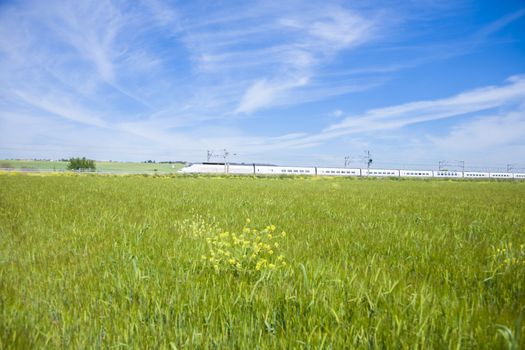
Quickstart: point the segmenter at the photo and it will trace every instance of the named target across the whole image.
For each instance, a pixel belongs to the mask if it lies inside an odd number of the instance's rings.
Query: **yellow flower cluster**
[[[279,253],[282,241],[286,236],[286,232],[276,232],[277,229],[275,225],[270,225],[261,230],[249,226],[251,220],[247,218],[246,223],[240,233],[225,231],[219,228],[207,230],[205,239],[207,247],[207,253],[200,258],[207,264],[211,266],[217,271],[233,270],[247,272],[276,270],[287,265],[284,255]],[[195,231],[204,232],[200,228]]]
[[[494,249],[493,256],[492,254],[493,261],[497,268],[504,269],[516,266],[525,266],[525,244],[521,244],[520,246],[513,246],[512,242],[506,244],[503,244],[501,247]]]

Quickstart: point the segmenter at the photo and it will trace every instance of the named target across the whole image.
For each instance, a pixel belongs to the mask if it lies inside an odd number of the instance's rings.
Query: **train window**
[[[297,173],[299,171],[297,170],[293,170],[294,173]]]

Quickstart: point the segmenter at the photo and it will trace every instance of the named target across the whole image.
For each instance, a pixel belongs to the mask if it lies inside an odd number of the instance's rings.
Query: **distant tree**
[[[70,158],[69,161],[67,168],[68,170],[85,171],[94,171],[96,168],[94,160],[87,159],[84,157],[80,158],[79,157],[75,158]]]

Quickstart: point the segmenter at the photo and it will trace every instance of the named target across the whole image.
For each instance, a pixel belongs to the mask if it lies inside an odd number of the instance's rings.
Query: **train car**
[[[489,178],[490,176],[490,174],[486,172],[464,172],[464,178],[474,179],[485,178]]]
[[[235,164],[215,163],[207,162],[204,163],[194,163],[179,170],[179,173],[197,173],[218,174],[222,173],[241,174],[254,174],[254,165]]]
[[[180,173],[225,173],[226,171],[225,164],[223,163],[193,163],[179,170]]]
[[[361,174],[361,169],[338,168],[337,168],[317,168],[317,175],[322,176],[360,176]]]
[[[433,171],[433,177],[440,178],[462,178],[463,176],[463,172],[455,171]]]
[[[400,176],[403,177],[416,177],[423,178],[432,177],[433,175],[432,171],[416,170],[400,170]]]
[[[505,179],[510,179],[514,178],[513,174],[511,173],[491,173],[489,174],[490,178]]]
[[[514,179],[521,179],[525,180],[525,173],[514,173],[513,176]]]
[[[385,169],[361,169],[361,176],[382,177],[399,177],[400,174],[399,170]]]
[[[296,166],[291,167],[271,166],[255,166],[255,174],[266,175],[315,175],[315,167],[294,167]]]
[[[255,172],[255,165],[241,164],[230,164],[226,165],[227,173],[234,174],[254,174]]]

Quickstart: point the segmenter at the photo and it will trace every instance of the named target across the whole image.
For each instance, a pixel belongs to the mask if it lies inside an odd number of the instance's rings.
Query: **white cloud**
[[[229,24],[226,30],[218,30],[213,12],[207,22],[196,27],[189,24],[184,36],[184,41],[199,69],[211,76],[228,76],[230,80],[238,80],[241,89],[237,93],[241,95],[233,112],[237,114],[242,113],[253,113],[261,109],[282,104],[284,94],[289,104],[300,103],[304,100],[299,94],[290,93],[300,87],[302,92],[306,88],[314,88],[318,100],[330,96],[339,88],[339,93],[345,93],[348,89],[341,89],[342,85],[332,82],[327,95],[315,79],[321,66],[328,64],[340,51],[372,40],[374,36],[381,26],[380,22],[370,17],[366,18],[355,11],[340,7],[318,5],[311,8],[307,5],[301,12],[297,12],[294,6],[286,7],[254,5],[244,17],[237,15],[218,22],[222,25]],[[311,93],[308,100],[314,99]]]
[[[435,100],[413,102],[384,108],[370,110],[363,114],[349,117],[339,123],[331,125],[323,131],[328,132],[338,132],[351,133],[383,129],[389,129],[402,127],[411,124],[451,117],[502,106],[511,103],[520,102],[525,99],[525,76],[515,76],[507,79],[507,85],[499,86],[491,86],[465,92],[448,98]]]
[[[458,125],[453,126],[449,134],[442,137],[429,136],[429,140],[440,149],[451,151],[473,151],[478,152],[515,143],[525,146],[525,106],[522,107],[514,111],[497,115],[491,115],[478,117],[471,121],[464,122]]]
[[[338,109],[334,111],[333,110],[332,115],[336,117],[340,117],[343,116],[344,112],[342,110]]]
[[[64,96],[53,96],[49,95],[45,96],[35,96],[25,92],[15,91],[11,94],[21,101],[32,107],[39,109],[41,111],[63,118],[67,120],[76,122],[91,126],[107,128],[108,124],[100,116],[96,115],[91,111],[88,111],[74,103]]]
[[[265,79],[257,81],[251,86],[248,89],[242,98],[241,102],[235,111],[235,113],[251,113],[261,108],[270,106],[279,99],[282,99],[282,94],[290,89],[303,86],[307,84],[309,79],[306,76],[295,80],[290,80],[269,82]]]
[[[308,33],[314,37],[318,38],[328,46],[335,48],[343,48],[360,43],[370,38],[374,26],[371,21],[348,11],[341,11],[341,9],[337,9],[329,12],[320,19],[314,22],[308,29]]]
[[[492,108],[504,109],[503,113],[509,113],[506,109],[515,110],[519,104],[525,100],[525,76],[513,76],[506,80],[506,84],[499,86],[490,86],[461,93],[451,97],[437,100],[421,101],[369,110],[359,115],[348,117],[341,122],[330,125],[318,133],[287,141],[282,147],[302,147],[313,144],[322,143],[351,135],[363,135],[382,131],[399,129],[414,124],[461,116],[471,113],[481,112]],[[507,138],[501,142],[510,142]],[[523,112],[519,110],[518,114]]]

